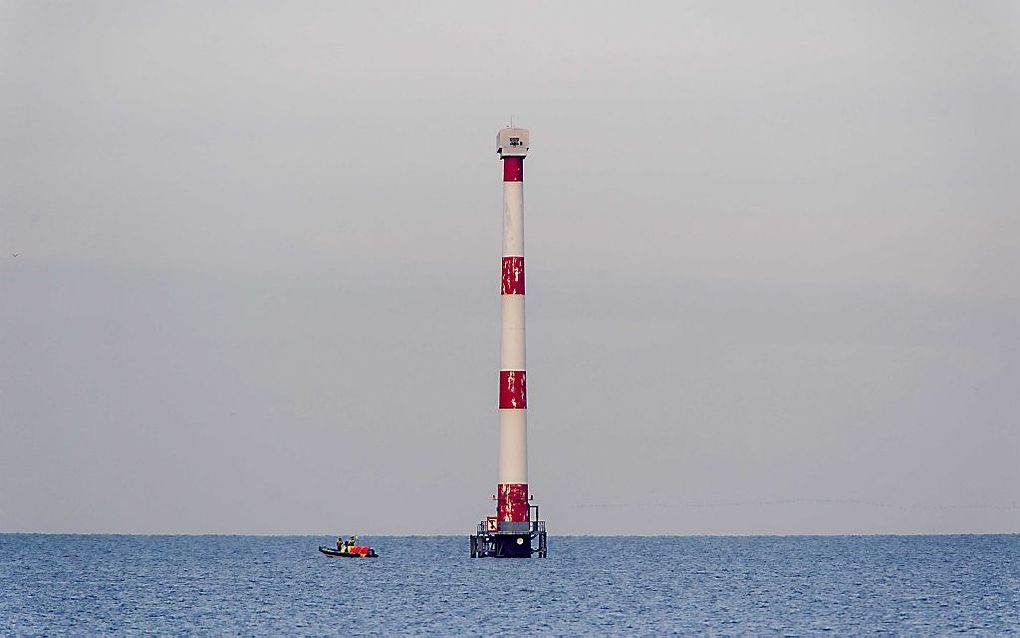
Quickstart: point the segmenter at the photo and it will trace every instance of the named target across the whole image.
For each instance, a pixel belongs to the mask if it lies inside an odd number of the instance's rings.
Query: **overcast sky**
[[[532,131],[526,174],[530,484],[552,534],[1020,532],[1020,5],[1014,2],[593,3],[36,2],[0,1],[0,531],[78,532],[466,534],[495,507],[501,175],[493,137],[509,120]]]

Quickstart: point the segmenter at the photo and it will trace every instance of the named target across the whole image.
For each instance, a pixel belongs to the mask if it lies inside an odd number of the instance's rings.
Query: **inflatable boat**
[[[350,546],[343,550],[339,550],[334,547],[324,546],[319,546],[319,551],[327,556],[351,558],[377,558],[378,556],[374,549],[366,546]]]

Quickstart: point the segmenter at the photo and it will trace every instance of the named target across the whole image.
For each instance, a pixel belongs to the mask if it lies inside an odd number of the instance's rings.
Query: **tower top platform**
[[[529,149],[530,133],[528,129],[508,127],[499,131],[497,135],[497,151],[501,157],[525,157]]]

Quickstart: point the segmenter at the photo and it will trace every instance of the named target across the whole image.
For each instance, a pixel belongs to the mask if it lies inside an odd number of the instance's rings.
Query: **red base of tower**
[[[503,522],[526,522],[530,520],[529,513],[528,485],[518,483],[502,484],[498,484],[497,500],[497,520]]]

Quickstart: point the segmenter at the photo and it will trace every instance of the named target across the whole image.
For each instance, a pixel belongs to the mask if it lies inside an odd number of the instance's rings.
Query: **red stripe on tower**
[[[523,181],[523,156],[506,156],[502,158],[503,164],[504,182],[519,182]]]
[[[499,409],[512,409],[523,410],[527,408],[526,372],[522,370],[501,370],[500,375]]]
[[[525,295],[525,281],[524,258],[519,256],[507,256],[502,258],[502,282],[501,295]]]
[[[500,483],[498,487],[497,496],[497,516],[499,521],[516,522],[524,522],[529,520],[528,485],[519,483],[504,484]]]

